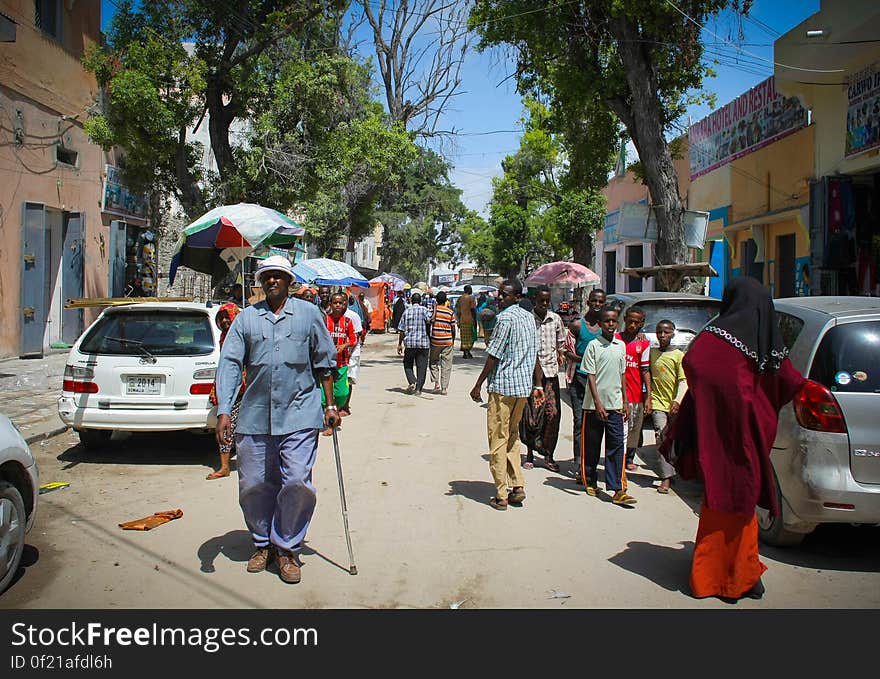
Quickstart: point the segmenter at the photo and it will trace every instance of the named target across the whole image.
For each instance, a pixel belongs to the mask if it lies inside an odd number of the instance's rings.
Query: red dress
[[[777,372],[758,373],[754,361],[720,337],[704,332],[696,338],[686,354],[683,364],[689,387],[678,415],[660,449],[685,479],[701,479],[704,484],[704,496],[695,548],[691,577],[691,589],[695,597],[716,596],[739,598],[753,586],[766,568],[758,559],[758,539],[755,506],[760,505],[776,516],[779,512],[770,456],[771,447],[776,435],[779,409],[791,400],[804,383],[804,379],[785,358]]]

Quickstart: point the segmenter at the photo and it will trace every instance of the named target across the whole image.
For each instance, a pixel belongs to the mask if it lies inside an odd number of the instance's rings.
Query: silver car
[[[670,320],[675,324],[676,330],[671,343],[671,347],[685,351],[696,335],[720,310],[721,300],[701,295],[682,293],[656,292],[633,292],[629,293],[615,293],[607,295],[606,303],[622,310],[620,314],[620,326],[622,330],[625,311],[635,305],[645,310],[646,316],[643,332],[650,341],[653,347],[659,346],[656,336],[656,324],[662,320]]]
[[[6,416],[0,414],[0,594],[4,591],[16,574],[23,553],[26,532],[30,530],[35,520],[39,483],[37,466],[28,446],[15,426]]]
[[[758,509],[759,534],[764,543],[779,546],[796,545],[820,523],[880,524],[880,299],[865,297],[805,297],[775,300],[778,322],[793,365],[809,380],[793,402],[781,411],[777,436],[771,454],[777,485],[781,515],[773,518],[764,510]]]

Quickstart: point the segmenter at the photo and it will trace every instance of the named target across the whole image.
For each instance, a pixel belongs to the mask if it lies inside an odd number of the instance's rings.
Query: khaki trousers
[[[488,399],[487,424],[490,461],[490,468],[496,488],[496,498],[507,499],[509,487],[524,487],[524,482],[521,465],[520,452],[519,424],[528,398],[506,396],[489,392]]]
[[[431,377],[435,384],[440,384],[443,390],[448,389],[453,363],[453,355],[454,345],[442,346],[432,345],[430,349],[429,362]]]

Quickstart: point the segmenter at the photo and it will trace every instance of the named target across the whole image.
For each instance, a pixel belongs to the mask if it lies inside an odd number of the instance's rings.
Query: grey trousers
[[[307,429],[281,435],[258,435],[236,434],[239,480],[239,501],[246,523],[256,547],[265,547],[271,544],[286,550],[293,550],[301,547],[314,511],[316,502],[315,488],[312,482],[312,469],[316,459],[319,430]]]
[[[651,416],[658,448],[663,439],[662,434],[668,422],[668,413],[663,411],[659,411],[653,410]],[[674,477],[676,473],[675,469],[663,456],[658,453],[657,469],[655,470],[659,477],[664,480]]]
[[[431,378],[435,384],[440,384],[443,390],[448,389],[453,363],[453,359],[454,345],[444,346],[434,346],[432,345],[430,349],[430,359],[429,363],[430,367]]]

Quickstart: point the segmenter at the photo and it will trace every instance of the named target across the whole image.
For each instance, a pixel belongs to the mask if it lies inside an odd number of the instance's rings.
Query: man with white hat
[[[248,384],[241,403],[235,434],[239,476],[239,502],[256,549],[247,566],[247,572],[261,572],[275,557],[281,579],[288,583],[300,582],[301,574],[296,552],[301,549],[317,499],[311,477],[321,429],[336,427],[340,420],[332,393],[337,354],[321,313],[315,305],[287,296],[294,272],[284,256],[270,256],[259,265],[255,275],[266,299],[244,309],[232,323],[221,351],[217,374],[218,419],[216,434],[218,443],[227,443],[231,437],[230,414],[245,369]],[[321,397],[315,378],[319,377],[327,405],[322,414]]]

